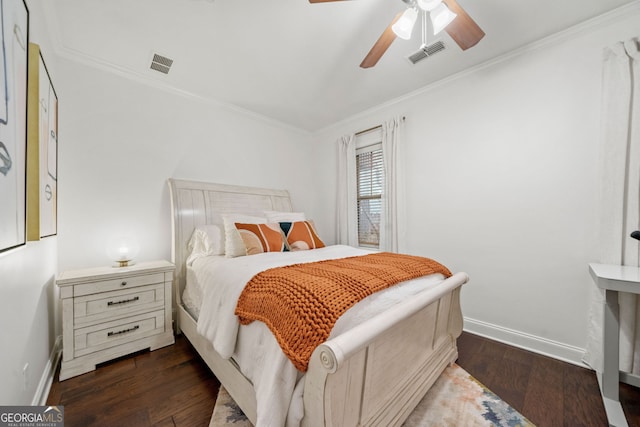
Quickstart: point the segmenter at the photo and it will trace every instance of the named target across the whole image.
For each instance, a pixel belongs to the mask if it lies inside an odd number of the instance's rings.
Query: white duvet
[[[198,259],[192,266],[192,275],[185,292],[197,296],[189,299],[202,299],[199,309],[197,331],[211,342],[215,350],[224,358],[233,358],[239,366],[242,372],[255,386],[257,404],[257,427],[298,426],[303,416],[302,396],[304,377],[293,365],[281,350],[276,340],[264,323],[257,321],[241,327],[234,313],[237,301],[246,283],[257,273],[273,267],[367,254],[372,252],[341,245],[336,245],[314,250],[279,253],[269,253],[233,258],[210,257]],[[398,302],[420,291],[436,285],[444,279],[440,273],[402,283],[371,295],[350,309],[338,319],[331,333],[332,338]]]

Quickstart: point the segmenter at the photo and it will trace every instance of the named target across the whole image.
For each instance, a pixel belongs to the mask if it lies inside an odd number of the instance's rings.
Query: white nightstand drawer
[[[120,320],[77,329],[74,334],[74,358],[115,346],[135,341],[139,339],[157,334],[163,333],[165,329],[165,313],[163,309],[158,311],[125,318]]]
[[[134,288],[95,294],[74,298],[74,324],[75,328],[102,321],[111,320],[140,313],[163,309],[165,297],[165,289],[164,284],[159,284],[136,287]]]
[[[73,297],[75,297],[92,294],[122,289],[126,289],[139,286],[162,283],[165,281],[165,277],[164,273],[156,273],[154,274],[140,275],[123,278],[99,281],[74,285]]]

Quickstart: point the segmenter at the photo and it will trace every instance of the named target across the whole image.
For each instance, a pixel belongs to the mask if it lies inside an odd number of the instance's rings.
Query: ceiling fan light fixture
[[[443,0],[417,0],[418,7],[425,11],[430,11],[434,9],[443,2],[441,1]]]
[[[392,29],[396,36],[406,40],[410,40],[411,36],[415,22],[416,22],[418,13],[416,9],[412,7],[409,7],[392,27]]]
[[[434,31],[434,35],[438,34],[441,31],[455,19],[458,16],[448,8],[444,3],[441,3],[434,8],[434,9],[430,11],[430,16]]]

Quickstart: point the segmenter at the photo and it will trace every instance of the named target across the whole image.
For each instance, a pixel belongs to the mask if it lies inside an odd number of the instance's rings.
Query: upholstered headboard
[[[186,284],[186,269],[185,262],[188,255],[187,246],[195,228],[207,224],[222,224],[221,214],[228,213],[242,213],[252,215],[261,215],[264,210],[289,211],[293,209],[288,191],[250,187],[182,180],[170,178],[168,182],[170,193],[172,217],[172,242],[171,261],[176,265],[175,296],[174,302],[180,303],[182,293]]]

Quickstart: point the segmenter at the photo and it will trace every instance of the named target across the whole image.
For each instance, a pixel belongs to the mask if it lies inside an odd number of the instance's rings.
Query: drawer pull
[[[138,296],[135,297],[130,299],[128,299],[117,301],[110,301],[106,304],[109,306],[112,306],[117,305],[124,304],[140,300]]]
[[[122,281],[121,284],[121,286],[126,286],[127,284],[127,282],[126,281]]]
[[[108,337],[116,336],[119,335],[134,331],[138,329],[139,329],[139,325],[136,325],[130,328],[115,332],[110,332],[108,333]]]

